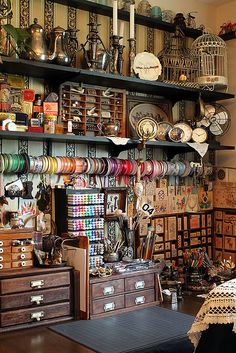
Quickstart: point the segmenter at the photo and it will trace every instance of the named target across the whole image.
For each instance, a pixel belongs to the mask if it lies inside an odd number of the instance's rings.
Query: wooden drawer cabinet
[[[0,272],[10,268],[14,269],[16,268],[33,267],[33,245],[29,243],[32,241],[33,233],[30,229],[14,230],[8,229],[10,230],[0,230]],[[14,244],[17,240],[23,245]]]
[[[90,319],[94,318],[123,312],[137,309],[141,307],[153,306],[159,304],[158,270],[157,268],[143,271],[113,275],[111,277],[103,278],[90,278]]]
[[[74,318],[73,278],[74,274],[78,276],[78,273],[73,271],[71,267],[62,267],[60,268],[48,268],[43,269],[37,268],[21,269],[5,271],[0,271],[0,331],[22,328],[48,323],[57,322]]]

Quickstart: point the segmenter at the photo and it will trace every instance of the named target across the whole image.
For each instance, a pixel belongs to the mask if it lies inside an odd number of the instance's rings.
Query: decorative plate
[[[132,135],[134,135],[136,130],[137,125],[140,119],[147,117],[153,119],[157,122],[164,121],[169,121],[169,118],[167,114],[161,108],[156,105],[148,103],[140,103],[142,104],[138,104],[132,108],[129,114],[129,124],[131,125],[131,129]]]
[[[157,134],[157,122],[153,119],[149,117],[144,117],[146,118],[143,118],[138,122],[136,130],[139,137],[144,140],[148,140],[155,139],[155,138]]]
[[[140,79],[148,80],[152,81],[156,81],[161,74],[162,68],[161,64],[159,60],[154,54],[146,52],[141,52],[136,55],[134,59],[133,69],[136,75],[138,75]]]

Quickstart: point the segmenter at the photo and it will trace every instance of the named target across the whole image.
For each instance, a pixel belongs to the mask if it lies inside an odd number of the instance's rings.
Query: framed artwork
[[[221,211],[215,211],[215,218],[217,219],[221,219],[219,220],[223,219],[223,212]]]
[[[112,188],[108,188],[104,189],[105,199],[105,218],[109,218],[109,219],[118,217],[117,216],[117,210],[121,210],[123,214],[126,210],[126,198],[127,188],[122,188],[110,187]]]
[[[223,224],[221,220],[216,220],[215,223],[215,230],[216,234],[222,234],[223,228]]]
[[[157,218],[155,221],[155,231],[157,234],[165,232],[164,231],[164,219],[162,218]]]
[[[165,121],[172,122],[172,105],[170,101],[164,99],[160,99],[149,97],[137,96],[133,96],[129,95],[127,98],[127,106],[126,104],[127,110],[127,136],[133,138],[137,138],[136,127],[139,120],[146,117],[154,119],[156,122],[160,122]]]

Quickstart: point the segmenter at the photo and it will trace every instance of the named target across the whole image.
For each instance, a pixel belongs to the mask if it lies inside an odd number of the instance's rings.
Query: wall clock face
[[[139,121],[137,125],[137,133],[140,138],[144,140],[148,140],[156,138],[157,132],[157,123],[154,119],[147,117],[140,120]]]
[[[173,128],[173,125],[167,122],[161,122],[157,124],[157,139],[161,141],[165,141],[167,140],[169,131]]]
[[[179,127],[174,126],[168,133],[169,139],[174,142],[181,142],[182,139],[184,134],[184,131]]]
[[[192,136],[192,128],[187,124],[183,122],[182,122],[175,124],[174,127],[178,127],[182,129],[183,133],[181,141],[182,143],[186,143],[191,140]]]
[[[203,143],[207,140],[208,134],[207,136],[207,131],[204,129],[200,127],[196,128],[195,128],[192,133],[192,140],[197,143]]]

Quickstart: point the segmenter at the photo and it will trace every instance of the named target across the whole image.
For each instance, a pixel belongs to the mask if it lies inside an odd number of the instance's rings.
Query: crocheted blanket
[[[195,348],[196,348],[200,339],[202,331],[207,330],[210,324],[233,324],[233,330],[236,334],[236,279],[233,279],[218,286],[210,291],[205,300],[202,306],[197,314],[195,319],[192,325],[190,330],[188,331],[188,335]]]

